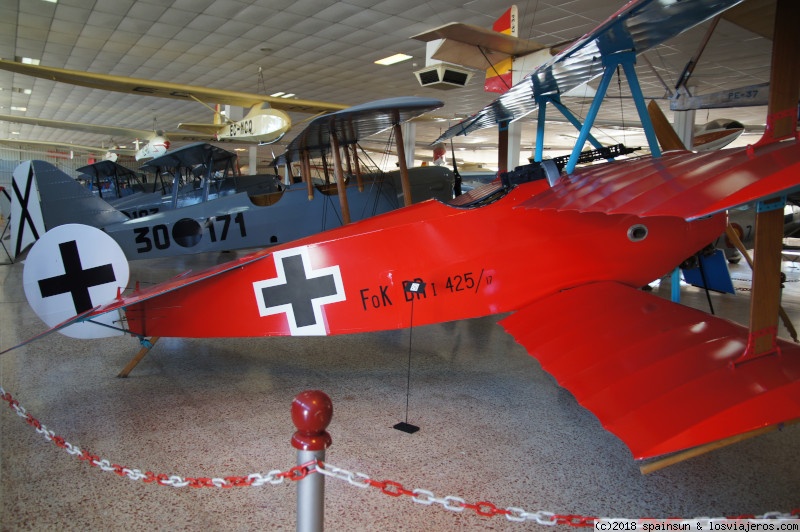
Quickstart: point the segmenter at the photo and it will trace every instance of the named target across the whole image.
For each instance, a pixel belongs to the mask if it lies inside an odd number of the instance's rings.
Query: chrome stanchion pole
[[[323,461],[325,457],[325,450],[332,444],[332,440],[326,429],[332,418],[333,409],[331,400],[324,392],[312,390],[302,392],[296,396],[291,407],[291,417],[297,429],[292,438],[292,446],[297,449],[297,465],[303,465],[315,461]],[[297,520],[296,531],[301,532],[322,532],[324,522],[324,474],[309,474],[297,482]]]

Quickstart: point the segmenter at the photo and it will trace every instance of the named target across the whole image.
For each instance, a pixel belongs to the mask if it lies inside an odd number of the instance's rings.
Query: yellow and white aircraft
[[[208,134],[202,134],[179,132],[165,132],[161,130],[155,130],[151,131],[113,126],[106,126],[36,118],[14,115],[0,115],[0,121],[79,131],[107,135],[112,138],[133,138],[136,145],[135,156],[136,160],[150,159],[163,155],[170,146],[169,136],[182,140],[195,141],[212,140]]]
[[[207,106],[218,104],[238,106],[250,109],[245,117],[238,121],[224,120],[219,112],[215,110],[215,124],[181,124],[182,128],[215,135],[215,140],[234,140],[242,142],[272,143],[278,141],[291,128],[291,120],[287,112],[318,114],[343,110],[348,106],[327,102],[274,97],[261,94],[210,88],[121,76],[80,71],[35,65],[0,59],[0,69],[31,76],[69,84],[110,91],[184,100],[194,100]]]
[[[51,156],[56,157],[70,157],[73,152],[85,152],[90,156],[100,160],[109,160],[116,162],[119,155],[134,156],[136,152],[132,149],[122,148],[118,146],[90,146],[64,142],[33,140],[21,138],[4,138],[0,140],[0,144],[18,148],[24,146],[51,149],[58,148],[70,151],[63,153],[62,152],[52,153]]]

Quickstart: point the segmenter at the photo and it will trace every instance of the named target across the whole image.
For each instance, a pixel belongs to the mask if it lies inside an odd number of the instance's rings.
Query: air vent
[[[421,70],[414,72],[421,86],[442,89],[451,89],[465,86],[469,81],[472,76],[472,72],[449,64],[440,63],[428,66]]]

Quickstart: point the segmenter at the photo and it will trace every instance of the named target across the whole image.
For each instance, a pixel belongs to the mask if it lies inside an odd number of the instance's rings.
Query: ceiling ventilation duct
[[[421,86],[440,89],[449,89],[463,87],[468,83],[472,76],[472,72],[454,65],[445,63],[438,63],[427,66],[420,70],[414,72]]]

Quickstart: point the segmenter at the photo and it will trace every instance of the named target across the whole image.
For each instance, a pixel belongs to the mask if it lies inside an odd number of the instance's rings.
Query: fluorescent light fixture
[[[284,95],[285,93],[281,91],[274,93],[269,96],[271,97],[280,97]]]
[[[283,95],[280,97],[285,99],[294,97],[296,95],[293,93],[288,93]]]
[[[10,133],[13,135],[18,135],[21,133],[18,131],[11,131]]]
[[[375,61],[375,63],[386,66],[398,63],[412,58],[412,56],[400,53]]]
[[[40,60],[26,57],[22,57],[20,61],[21,63],[26,64],[34,65],[38,65],[40,64]]]
[[[19,111],[23,112],[27,111],[27,108],[25,107],[12,106],[11,105],[10,110],[15,111]]]
[[[46,2],[51,3],[55,3],[53,4],[57,3],[57,0],[43,0]]]

